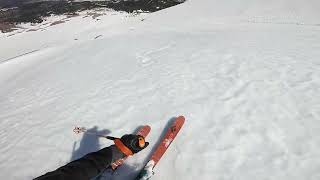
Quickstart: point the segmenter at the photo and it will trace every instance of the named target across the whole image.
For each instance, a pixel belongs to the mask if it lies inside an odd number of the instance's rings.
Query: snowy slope
[[[167,179],[213,179],[224,180],[243,179],[247,180],[264,179],[281,180],[320,179],[320,31],[320,3],[316,0],[274,0],[270,1],[256,0],[248,0],[241,2],[234,0],[190,0],[183,4],[148,15],[132,16],[117,13],[103,16],[99,22],[89,18],[75,17],[66,23],[48,27],[41,31],[19,33],[13,36],[1,33],[0,40],[0,154],[0,179],[30,179],[56,168],[86,153],[111,144],[108,142],[91,137],[74,135],[72,130],[75,125],[90,127],[98,126],[95,130],[118,136],[133,132],[139,125],[148,124],[153,128],[149,137],[150,147],[127,161],[126,165],[119,169],[112,179],[131,179],[140,167],[161,134],[163,129],[170,118],[180,114],[186,116],[186,122],[181,132],[155,170],[154,180]]]

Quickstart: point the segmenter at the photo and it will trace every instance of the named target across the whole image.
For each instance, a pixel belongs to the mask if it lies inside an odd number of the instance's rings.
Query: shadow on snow
[[[70,160],[73,161],[80,158],[89,153],[97,151],[101,149],[99,141],[100,138],[99,137],[88,133],[84,133],[79,145],[77,149],[76,150],[77,142],[74,142],[72,154]],[[89,132],[90,132],[102,135],[106,135],[111,133],[111,131],[107,129],[102,130],[98,130],[98,128],[99,127],[95,126],[94,127],[87,130]]]

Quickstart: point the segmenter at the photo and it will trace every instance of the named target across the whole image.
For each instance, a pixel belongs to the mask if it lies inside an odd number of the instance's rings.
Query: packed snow
[[[116,180],[133,179],[146,162],[148,156],[160,138],[167,123],[173,117],[184,114],[186,121],[177,137],[154,170],[153,180],[195,179],[212,180],[269,180],[320,180],[320,0],[249,0],[245,1],[229,0],[190,0],[183,4],[151,14],[132,15],[124,13],[111,12],[101,16],[98,20],[83,16],[73,17],[66,22],[52,26],[38,25],[39,29],[35,31],[22,30],[0,35],[0,179],[12,179],[16,180],[31,179],[53,170],[85,154],[113,143],[90,135],[75,135],[72,130],[76,126],[82,126],[101,134],[116,136],[134,132],[141,125],[148,124],[153,128],[147,139],[151,143],[147,149],[131,157],[113,174],[105,174],[103,178]]]

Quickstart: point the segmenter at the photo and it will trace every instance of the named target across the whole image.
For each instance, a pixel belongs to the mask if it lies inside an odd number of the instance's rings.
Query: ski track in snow
[[[306,2],[297,0],[292,3],[286,0],[272,2],[266,6],[258,0],[248,7],[230,0],[222,2],[207,0],[200,2],[192,0],[178,6],[152,14],[144,15],[146,20],[142,22],[139,16],[129,18],[122,14],[101,17],[101,23],[92,22],[80,17],[73,19],[66,23],[50,27],[46,31],[22,33],[8,37],[0,36],[0,59],[8,61],[0,63],[0,123],[2,128],[0,132],[0,159],[1,179],[31,179],[67,163],[75,154],[74,148],[86,148],[84,137],[73,134],[72,130],[74,126],[99,127],[99,131],[108,130],[114,137],[133,132],[139,125],[148,124],[152,127],[149,137],[150,147],[131,158],[110,177],[110,173],[105,173],[103,178],[116,180],[133,179],[160,136],[169,119],[180,114],[186,117],[185,125],[156,168],[154,179],[217,179],[221,180],[246,179],[298,180],[303,179],[316,180],[320,179],[320,121],[320,50],[320,28],[316,26],[298,26],[288,23],[279,23],[283,18],[287,22],[299,22],[303,24],[317,24],[317,12],[309,9],[320,4],[315,1]],[[94,151],[112,143],[95,139]],[[268,23],[251,23],[250,17],[260,17],[253,20],[268,20]],[[26,54],[30,50],[40,49]]]

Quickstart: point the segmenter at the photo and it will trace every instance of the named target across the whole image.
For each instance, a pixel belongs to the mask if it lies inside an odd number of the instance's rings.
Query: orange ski
[[[167,131],[165,135],[156,149],[152,155],[150,159],[143,169],[140,172],[136,180],[149,180],[154,173],[153,174],[153,170],[156,165],[164,154],[175,138],[182,127],[185,121],[185,118],[182,116],[178,116],[173,123]]]
[[[170,145],[182,127],[185,121],[185,120],[184,116],[179,116],[179,118],[178,116],[172,125],[171,125],[161,142],[156,149],[153,154],[151,158],[154,162],[154,166],[157,164]]]

